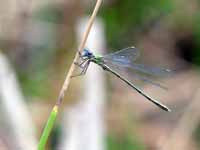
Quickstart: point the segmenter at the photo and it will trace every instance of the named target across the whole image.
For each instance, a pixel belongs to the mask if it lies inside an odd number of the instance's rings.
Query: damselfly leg
[[[78,66],[78,67],[82,69],[80,73],[75,75],[72,75],[71,78],[79,76],[85,75],[89,66],[90,62],[90,61],[91,60],[87,59],[85,60],[80,63],[75,62],[74,64]]]

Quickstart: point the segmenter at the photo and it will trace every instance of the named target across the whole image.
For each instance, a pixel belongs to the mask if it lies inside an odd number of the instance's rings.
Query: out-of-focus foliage
[[[57,149],[56,147],[58,144],[60,142],[58,141],[62,139],[58,138],[61,137],[62,132],[61,127],[62,126],[56,125],[54,129],[52,131],[52,135],[50,136],[52,136],[49,147],[51,147],[52,150],[56,150]]]
[[[199,65],[200,65],[200,30],[199,26],[200,22],[200,13],[198,13],[195,21],[194,29],[194,33],[195,37],[196,47],[193,55],[194,57],[194,62]]]
[[[162,1],[164,0],[158,0],[154,1],[144,0],[139,1],[129,0],[115,0],[103,7],[100,15],[102,16],[105,22],[106,26],[107,40],[108,46],[112,49],[118,49],[124,47],[124,45],[133,45],[133,41],[135,42],[138,31],[144,31],[147,24],[157,22],[155,21],[163,18],[161,17],[169,16],[173,19],[173,23],[174,27],[183,30],[190,30],[195,37],[194,41],[195,41],[196,46],[192,53],[193,62],[200,65],[200,36],[199,23],[200,13],[194,13],[192,17],[185,15],[189,14],[185,11],[185,7],[187,11],[187,5],[183,0],[183,2],[176,0],[177,1],[168,0]],[[184,8],[181,7],[184,6]],[[195,6],[198,7],[200,6]]]
[[[138,1],[130,0],[115,0],[113,3],[108,6],[104,6],[102,9],[101,16],[104,18],[106,26],[107,34],[107,41],[109,46],[114,47],[122,47],[125,45],[132,45],[132,41],[136,30],[141,29],[141,25],[142,26],[146,23],[147,23],[156,17],[158,17],[161,15],[167,15],[171,10],[173,5],[172,4],[171,0],[164,0],[166,1],[160,0],[153,1],[147,0],[142,0]]]
[[[49,87],[50,84],[48,79],[47,81],[48,72],[44,70],[44,72],[42,73],[34,73],[34,76],[28,76],[27,73],[22,72],[18,72],[18,78],[21,83],[21,85],[24,95],[30,97],[40,97],[40,98],[49,96],[49,92],[50,88],[49,89],[50,85]]]
[[[43,21],[46,21],[55,23],[59,23],[64,19],[64,15],[60,9],[61,8],[57,8],[52,6],[46,6],[46,7],[39,9],[36,13],[35,11],[34,18],[35,18],[39,19]]]
[[[199,147],[200,145],[199,143],[200,139],[200,127],[199,125],[194,134],[194,138],[195,138],[198,144]]]
[[[144,146],[137,140],[139,139],[134,138],[133,135],[127,136],[129,135],[123,136],[118,136],[110,134],[107,138],[107,149],[110,150],[134,150],[132,149],[139,150],[144,150]]]
[[[34,12],[32,18],[31,17],[32,23],[32,27],[29,32],[30,32],[27,37],[27,40],[30,40],[29,45],[26,50],[29,55],[30,58],[28,58],[27,67],[22,69],[18,70],[19,78],[22,84],[22,88],[25,94],[29,96],[45,97],[49,95],[49,87],[49,80],[47,80],[50,73],[51,68],[51,64],[54,62],[56,50],[56,28],[58,23],[60,23],[63,18],[61,11],[60,12],[58,7],[57,9],[49,6],[38,9],[38,11]]]

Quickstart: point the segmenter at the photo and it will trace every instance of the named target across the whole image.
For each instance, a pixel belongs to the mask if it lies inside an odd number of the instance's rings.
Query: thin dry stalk
[[[97,13],[102,2],[102,0],[97,0],[94,10],[91,17],[90,18],[87,25],[84,35],[74,59],[72,63],[70,68],[63,85],[62,87],[56,103],[51,112],[45,127],[42,133],[38,146],[38,150],[44,150],[49,136],[53,127],[55,123],[55,121],[57,117],[59,107],[61,104],[64,98],[64,94],[67,89],[68,89],[69,83],[70,83],[72,74],[75,68],[75,62],[78,61],[79,55],[83,50],[88,37],[90,31]]]
[[[83,50],[85,46],[89,34],[95,19],[100,6],[102,2],[102,0],[97,0],[97,2],[95,6],[94,10],[91,17],[90,18],[88,22],[87,27],[83,36],[83,38],[81,42],[77,52],[71,65],[65,80],[63,85],[61,89],[57,100],[56,104],[59,108],[59,106],[62,102],[64,97],[65,92],[68,88],[69,84],[70,83],[72,74],[75,68],[75,66],[74,62],[76,62],[77,61],[79,57],[79,52],[80,54]]]

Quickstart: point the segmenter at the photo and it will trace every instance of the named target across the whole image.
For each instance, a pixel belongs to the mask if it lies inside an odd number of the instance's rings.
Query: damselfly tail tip
[[[162,109],[168,112],[171,112],[171,109],[167,108],[169,107],[163,106]]]
[[[171,109],[170,109],[166,106],[160,103],[155,104],[158,106],[163,110],[168,111],[166,112],[171,112]]]
[[[172,110],[168,108],[168,110],[166,111],[171,112]]]

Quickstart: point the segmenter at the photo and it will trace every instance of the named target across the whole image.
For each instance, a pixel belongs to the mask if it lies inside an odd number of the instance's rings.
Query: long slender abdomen
[[[170,111],[169,112],[171,111],[168,107],[161,103],[156,100],[155,100],[146,94],[140,89],[134,85],[126,79],[124,78],[119,74],[106,65],[104,64],[99,64],[103,69],[108,71],[110,72],[119,78],[134,89],[143,96],[150,101],[160,108],[166,111]]]

